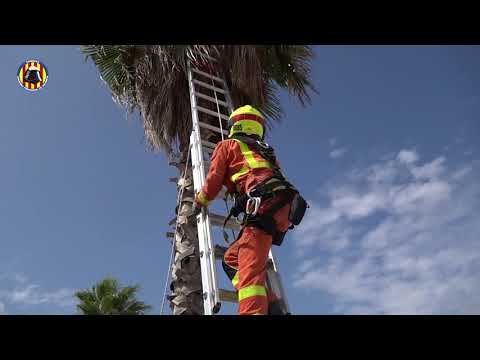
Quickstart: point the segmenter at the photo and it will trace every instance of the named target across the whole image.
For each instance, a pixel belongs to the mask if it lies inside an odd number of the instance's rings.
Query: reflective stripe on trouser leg
[[[266,268],[269,251],[271,247],[272,237],[260,229],[248,225],[244,230],[242,235],[238,242],[238,253],[237,251],[239,280],[237,284],[237,289],[239,289],[239,315],[268,314],[268,303],[267,292],[265,287],[266,277]]]
[[[257,285],[252,285],[239,289],[239,301],[252,297],[256,297],[260,296],[267,297],[267,292],[265,286]]]
[[[243,231],[238,239],[226,251],[224,257],[224,263],[231,269],[229,277],[232,281],[237,273],[239,280],[235,288],[240,289],[252,285],[256,285],[265,286],[266,280],[266,267],[268,258],[268,254],[272,243],[272,237],[263,231],[251,226],[247,226]],[[276,297],[274,293],[267,290],[267,296],[254,296],[241,300],[239,306],[239,315],[246,314],[250,315],[259,314],[268,314],[268,301],[274,301]],[[278,229],[285,231],[288,227],[288,215],[290,207],[286,206],[277,212],[274,216]],[[265,206],[264,210],[268,209],[268,202],[262,206]],[[239,270],[235,274],[235,269]]]
[[[268,315],[268,299],[266,295],[266,291],[265,287],[258,285],[253,285],[256,291],[252,291],[252,289],[248,287],[244,289],[248,289],[246,293],[242,291],[243,289],[239,290],[239,308],[238,315]]]
[[[252,227],[246,227],[237,241],[230,246],[225,253],[223,262],[226,266],[223,267],[230,270],[228,276],[233,282],[233,277],[238,277],[238,282],[235,286],[236,290],[252,285],[265,286],[266,274],[266,264],[268,257],[268,253],[271,247],[271,236],[259,229]],[[238,315],[252,315],[256,313],[267,314],[268,310],[268,298],[265,296],[252,296],[239,301],[239,306]],[[234,273],[233,269],[239,269]]]

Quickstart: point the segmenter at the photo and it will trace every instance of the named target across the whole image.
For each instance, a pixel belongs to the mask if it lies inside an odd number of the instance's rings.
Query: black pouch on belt
[[[307,203],[303,197],[298,193],[296,193],[293,198],[291,204],[291,206],[289,216],[289,220],[292,224],[293,225],[299,225],[303,218],[307,208],[309,207]]]

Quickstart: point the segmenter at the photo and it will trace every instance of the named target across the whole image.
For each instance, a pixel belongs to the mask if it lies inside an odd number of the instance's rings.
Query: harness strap
[[[241,213],[246,213],[246,207],[249,197],[259,197],[264,201],[272,198],[279,192],[285,192],[285,198],[272,205],[265,213],[261,214],[250,215],[246,214],[242,222],[243,229],[247,225],[259,227],[274,237],[277,233],[277,225],[273,217],[275,213],[287,204],[292,201],[293,195],[298,192],[293,185],[289,183],[281,173],[280,169],[276,163],[276,157],[272,148],[268,145],[254,139],[248,136],[244,136],[234,133],[231,137],[250,146],[264,158],[270,165],[274,173],[272,177],[259,184],[248,194],[236,195],[235,202],[224,222],[223,226],[224,228],[232,216],[238,217]]]
[[[265,144],[262,142],[254,139],[248,136],[238,135],[240,134],[235,134],[230,138],[236,139],[254,148],[261,156],[263,158],[269,162],[275,172],[280,174],[280,170],[276,163],[276,157],[273,148],[267,144]]]
[[[274,176],[262,183],[258,185],[250,192],[251,196],[258,196],[262,197],[266,196],[265,200],[273,196],[270,196],[271,195],[278,191],[285,190],[297,191],[294,186],[287,181],[281,178],[276,178],[278,177]]]

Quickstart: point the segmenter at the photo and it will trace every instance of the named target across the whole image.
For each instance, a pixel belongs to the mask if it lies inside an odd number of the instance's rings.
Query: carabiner
[[[247,194],[249,198],[247,201],[246,206],[246,214],[253,216],[255,216],[257,213],[259,209],[261,202],[261,198],[259,197],[251,197],[249,193],[247,193]]]

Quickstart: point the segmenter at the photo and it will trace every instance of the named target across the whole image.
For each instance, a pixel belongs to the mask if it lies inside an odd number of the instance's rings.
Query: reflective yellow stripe
[[[249,167],[247,166],[243,166],[240,170],[240,171],[234,174],[231,178],[232,182],[234,182],[235,183],[238,178],[248,173],[249,169]]]
[[[232,139],[238,142],[241,151],[247,162],[248,166],[243,166],[241,170],[233,175],[232,174],[231,180],[235,183],[238,178],[243,175],[247,174],[250,169],[261,168],[271,168],[270,162],[263,160],[255,160],[253,153],[246,144],[242,142],[237,139]]]
[[[236,122],[235,122],[231,128],[230,130],[229,137],[236,133],[244,133],[248,135],[252,135],[253,134],[262,137],[264,132],[263,127],[259,122],[252,120],[240,120]]]
[[[197,198],[200,203],[205,206],[207,206],[209,202],[204,193],[202,192],[204,191],[200,191]]]
[[[238,275],[239,273],[238,270],[235,274],[235,275],[232,280],[232,283],[235,288],[238,283],[239,281],[239,277]]]
[[[253,153],[246,144],[240,141],[239,142],[240,148],[242,153],[245,157],[250,168],[262,168],[266,167],[267,168],[271,168],[269,162],[262,160],[256,160],[253,155]]]
[[[256,285],[252,285],[243,288],[239,290],[239,301],[241,301],[247,298],[255,296],[267,296],[266,288],[264,286]]]

